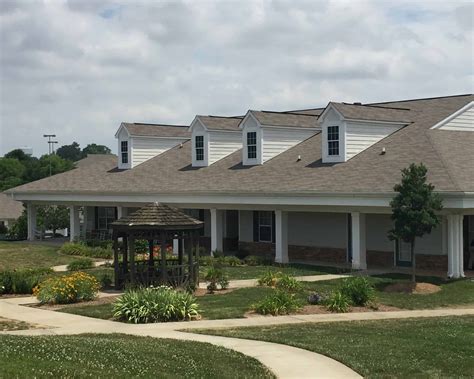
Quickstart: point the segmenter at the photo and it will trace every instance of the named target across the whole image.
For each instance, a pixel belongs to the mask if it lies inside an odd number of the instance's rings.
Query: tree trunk
[[[412,282],[415,283],[416,283],[416,264],[415,245],[415,240],[413,239],[411,243],[411,249],[412,267]]]

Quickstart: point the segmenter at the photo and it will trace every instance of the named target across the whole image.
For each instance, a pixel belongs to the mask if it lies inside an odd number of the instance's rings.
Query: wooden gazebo
[[[199,231],[203,226],[203,222],[195,219],[185,213],[180,209],[159,203],[152,203],[112,223],[113,238],[115,281],[115,287],[121,289],[127,284],[132,286],[164,284],[176,287],[180,286],[197,285],[199,276],[198,257],[199,247]],[[146,240],[148,244],[148,256],[146,260],[136,260],[135,245],[136,240]],[[173,240],[179,240],[177,256],[167,257],[167,247],[173,244]],[[155,260],[154,255],[155,250],[160,252],[159,259]],[[185,259],[185,249],[187,257]]]

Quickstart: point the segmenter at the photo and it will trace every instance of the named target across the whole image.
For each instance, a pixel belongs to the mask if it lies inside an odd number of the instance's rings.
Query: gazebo
[[[164,284],[176,287],[180,286],[197,285],[199,278],[199,268],[198,264],[199,252],[199,231],[203,226],[203,222],[195,219],[177,208],[160,203],[152,203],[112,223],[115,279],[115,287],[119,289],[128,283],[130,286]],[[135,244],[137,240],[146,240],[148,245],[148,258],[140,260],[136,259]],[[177,256],[167,256],[167,247],[173,244],[173,240],[178,240],[178,249]],[[154,253],[159,252],[159,259],[155,260]],[[186,249],[187,259],[184,258]]]

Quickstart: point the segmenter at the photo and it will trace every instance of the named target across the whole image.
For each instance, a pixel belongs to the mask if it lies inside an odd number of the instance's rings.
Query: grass
[[[30,329],[31,326],[27,323],[22,321],[8,319],[2,318],[0,316],[0,331],[8,331],[21,330]]]
[[[474,281],[467,279],[447,282],[437,278],[422,277],[420,281],[436,283],[441,285],[442,291],[431,294],[411,294],[389,293],[383,292],[383,288],[390,284],[410,279],[408,275],[384,275],[369,278],[376,288],[376,295],[379,303],[406,309],[430,309],[443,307],[474,306]],[[252,305],[265,297],[271,290],[265,286],[238,289],[226,294],[205,295],[197,298],[203,318],[210,319],[242,318]],[[60,311],[87,316],[108,319],[112,319],[112,305],[106,304],[104,305],[93,305],[78,307],[64,308]],[[341,283],[341,279],[327,281],[313,282],[302,282],[304,290],[297,294],[304,303],[310,292],[329,293],[338,287]]]
[[[44,268],[59,265],[65,265],[76,259],[76,257],[62,255],[58,253],[58,247],[37,244],[33,244],[25,242],[10,242],[0,241],[0,271],[5,270],[25,268]]]
[[[256,279],[267,271],[280,272],[290,275],[299,276],[334,274],[341,273],[345,269],[330,267],[318,266],[303,264],[289,264],[287,265],[273,265],[251,266],[245,266],[223,267],[223,269],[227,274],[230,280],[245,279]],[[200,274],[202,281],[209,267],[210,266],[200,266]]]
[[[0,356],[1,376],[8,378],[52,377],[73,378],[98,377],[105,378],[155,377],[166,378],[273,378],[274,376],[256,360],[237,352],[205,343],[120,335],[110,335],[91,334],[74,336],[0,336]]]
[[[472,358],[474,354],[474,317],[447,317],[443,318],[345,322],[329,323],[312,323],[293,325],[239,328],[215,330],[201,330],[200,333],[267,341],[285,344],[301,348],[329,356],[347,365],[365,377],[374,378],[471,378],[474,371],[474,363]]]

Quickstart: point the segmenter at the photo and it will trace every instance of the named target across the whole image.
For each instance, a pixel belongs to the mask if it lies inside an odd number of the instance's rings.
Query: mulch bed
[[[389,285],[384,288],[384,292],[393,293],[421,294],[430,294],[435,293],[441,291],[441,287],[430,283],[417,283],[405,282],[403,283],[397,283]]]
[[[235,290],[235,289],[216,290],[213,294],[208,294],[210,293],[206,290],[208,289],[199,288],[195,290],[194,295],[194,296],[199,297],[205,296],[208,295],[220,295],[227,294]]]

